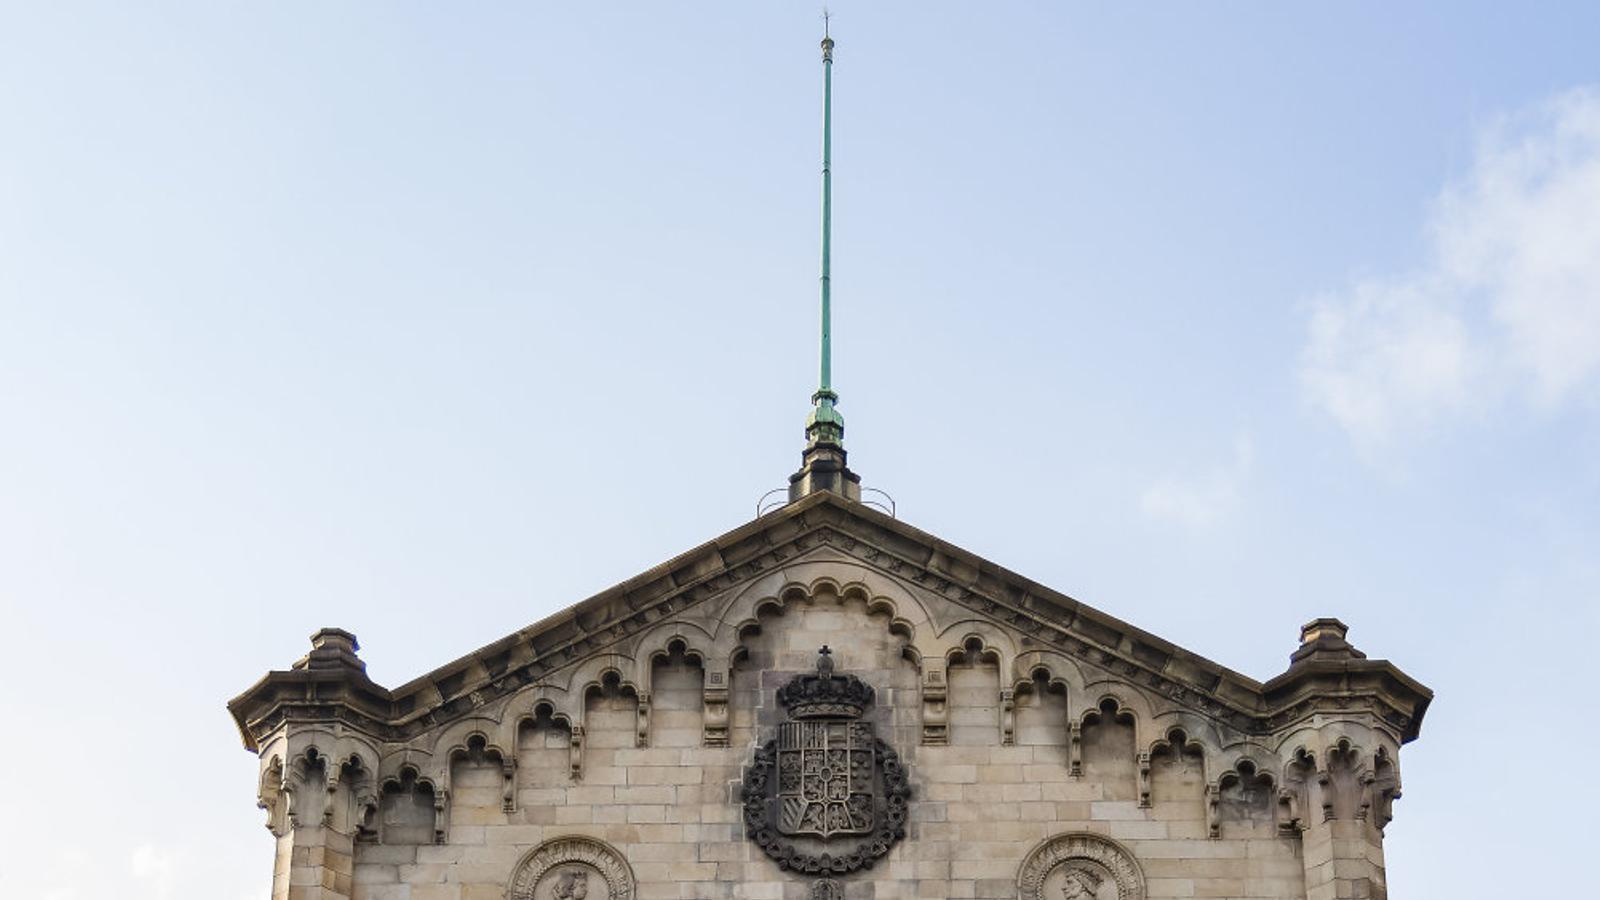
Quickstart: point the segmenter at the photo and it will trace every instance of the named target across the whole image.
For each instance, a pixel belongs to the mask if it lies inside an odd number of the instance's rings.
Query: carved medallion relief
[[[1032,851],[1023,863],[1018,878],[1019,900],[1145,900],[1144,876],[1131,855],[1114,841],[1096,835],[1084,833],[1061,835],[1048,840]]]
[[[631,869],[618,851],[603,842],[590,838],[577,836],[553,839],[534,849],[518,863],[507,891],[508,900],[633,900],[636,885]]]

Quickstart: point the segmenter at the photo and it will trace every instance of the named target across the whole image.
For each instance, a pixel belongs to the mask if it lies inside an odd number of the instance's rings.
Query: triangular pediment
[[[830,493],[817,493],[758,519],[394,689],[380,688],[353,666],[299,664],[295,670],[273,673],[229,704],[248,745],[272,726],[284,706],[341,689],[345,713],[382,740],[400,740],[450,724],[531,686],[566,684],[571,672],[598,658],[642,654],[646,633],[672,631],[675,623],[695,621],[709,644],[721,639],[714,631],[736,632],[760,602],[816,580],[880,584],[879,596],[909,598],[907,631],[926,621],[918,652],[952,639],[946,632],[954,622],[980,622],[1004,636],[1019,666],[1035,655],[1064,660],[1095,678],[1113,679],[1241,733],[1265,732],[1308,710],[1312,692],[1289,672],[1265,685],[866,506]],[[1394,700],[1385,715],[1404,740],[1414,735],[1429,693],[1386,662],[1357,659],[1307,673],[1332,676],[1359,670]],[[816,575],[819,565],[860,576]]]

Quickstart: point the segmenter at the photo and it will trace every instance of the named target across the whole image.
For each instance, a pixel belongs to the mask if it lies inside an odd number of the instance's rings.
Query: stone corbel
[[[266,827],[276,837],[283,837],[289,826],[287,814],[288,794],[283,765],[274,758],[262,776],[257,798],[257,806],[267,813]]]
[[[1014,690],[1010,688],[1001,688],[1000,693],[1001,719],[1001,746],[1010,746],[1015,744],[1015,705]]]
[[[365,843],[374,843],[378,841],[377,818],[380,807],[380,798],[370,779],[364,781],[361,788],[355,795],[355,814],[354,831],[356,840]]]
[[[274,837],[282,837],[286,832],[287,824],[280,815],[280,811],[276,803],[269,801],[258,799],[257,806],[266,812],[267,818],[265,826]]]
[[[1378,792],[1376,803],[1377,808],[1375,825],[1382,832],[1392,820],[1393,801],[1402,795],[1398,788],[1386,787]]]
[[[1359,821],[1367,821],[1374,802],[1374,788],[1376,777],[1371,771],[1366,771],[1360,776],[1359,799],[1355,815],[1355,819]]]
[[[505,813],[515,812],[516,787],[516,758],[513,754],[502,758],[501,766],[503,783],[502,796],[502,808]]]
[[[1138,774],[1138,806],[1142,808],[1149,808],[1151,804],[1151,755],[1146,750],[1136,753],[1136,763]]]
[[[1082,735],[1082,721],[1073,721],[1068,724],[1069,768],[1069,776],[1076,778],[1081,778],[1083,774]]]
[[[922,698],[922,745],[941,746],[948,744],[948,720],[947,687],[942,669],[929,669],[924,672],[921,688]]]
[[[728,712],[729,690],[725,673],[718,671],[711,671],[706,673],[703,691],[703,744],[708,747],[725,747],[729,745],[729,716]]]
[[[1291,834],[1297,834],[1305,829],[1298,795],[1296,791],[1288,787],[1279,789],[1277,807],[1281,817],[1278,825],[1280,833]]]
[[[582,750],[584,739],[584,726],[580,724],[572,724],[571,729],[569,755],[569,776],[575,780],[581,779],[582,771]]]
[[[1219,782],[1213,781],[1207,784],[1205,788],[1205,808],[1208,838],[1217,839],[1221,838],[1220,827],[1220,794],[1221,790]]]
[[[1316,773],[1316,782],[1318,786],[1322,810],[1322,822],[1331,821],[1336,818],[1336,813],[1331,774],[1324,770]]]
[[[447,815],[447,803],[448,789],[442,788],[436,788],[434,795],[434,842],[441,845],[446,843]]]
[[[636,747],[644,748],[649,746],[650,723],[650,712],[651,696],[649,691],[639,691],[637,695],[636,736]]]
[[[285,833],[292,831],[300,827],[300,808],[302,803],[298,788],[287,776],[284,783],[285,813]]]
[[[342,766],[330,760],[326,765],[325,786],[326,795],[322,818],[322,825],[329,828],[333,825],[336,806],[335,800],[339,785]]]

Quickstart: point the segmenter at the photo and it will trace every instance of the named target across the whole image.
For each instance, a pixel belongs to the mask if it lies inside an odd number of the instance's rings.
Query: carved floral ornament
[[[526,854],[515,867],[506,895],[509,900],[634,900],[635,881],[631,868],[619,852],[603,841],[581,836],[569,836],[547,841]]]
[[[839,881],[829,878],[824,878],[813,882],[810,892],[810,900],[843,900],[844,894],[842,885]]]
[[[1113,840],[1089,833],[1069,833],[1050,838],[1033,850],[1023,862],[1018,877],[1019,900],[1146,900],[1143,874],[1133,856]]]
[[[844,874],[870,867],[904,836],[909,788],[906,773],[895,750],[875,735],[873,723],[860,718],[873,699],[873,689],[855,676],[835,674],[829,648],[820,649],[816,673],[796,676],[777,691],[777,700],[788,710],[788,718],[778,726],[776,737],[759,747],[744,777],[742,799],[746,834],[782,868],[810,875]]]

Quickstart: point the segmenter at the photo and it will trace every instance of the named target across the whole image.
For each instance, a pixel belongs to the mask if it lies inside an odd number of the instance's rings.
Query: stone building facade
[[[1431,693],[1388,662],[1364,658],[1333,618],[1309,623],[1285,673],[1258,683],[862,505],[841,454],[809,454],[791,503],[652,570],[393,690],[368,680],[352,634],[325,628],[291,669],[271,673],[229,704],[247,747],[260,756],[259,802],[276,842],[273,900],[909,900],[915,898],[1122,900],[1189,897],[1306,900],[1385,897],[1383,833],[1400,790],[1399,748],[1416,736]]]

